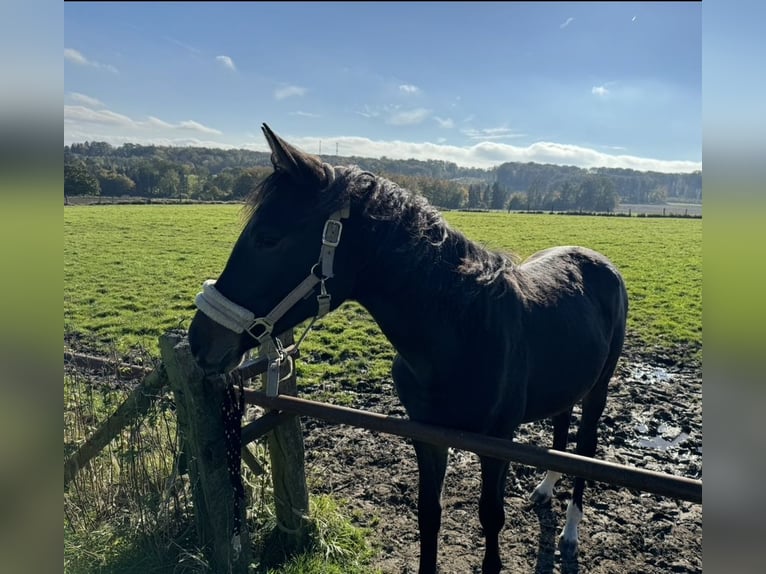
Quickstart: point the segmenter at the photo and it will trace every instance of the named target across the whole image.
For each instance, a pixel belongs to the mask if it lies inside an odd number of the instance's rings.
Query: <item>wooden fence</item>
[[[303,438],[298,416],[306,416],[470,451],[527,465],[697,503],[702,503],[702,481],[666,474],[500,439],[298,398],[294,369],[292,375],[280,382],[280,396],[272,397],[260,391],[248,389],[243,390],[245,402],[262,406],[268,411],[265,415],[241,428],[242,460],[256,471],[261,470],[246,445],[267,434],[276,504],[276,516],[284,546],[299,548],[307,532],[308,492],[305,480]],[[225,431],[221,414],[227,385],[246,381],[265,373],[268,363],[266,358],[251,360],[226,376],[207,377],[195,363],[183,334],[171,332],[160,337],[162,363],[149,373],[139,367],[131,367],[133,375],[144,375],[143,381],[125,401],[64,465],[65,488],[75,475],[130,422],[143,415],[163,389],[171,388],[174,396],[181,440],[191,484],[198,538],[214,571],[246,572],[249,561],[249,544],[243,543],[240,551],[232,542],[231,534],[236,512],[240,512],[241,540],[248,541],[243,508],[235,504],[235,495],[228,473],[225,449]],[[65,353],[65,361],[98,365],[98,359]],[[291,332],[282,338],[286,350],[296,358]]]

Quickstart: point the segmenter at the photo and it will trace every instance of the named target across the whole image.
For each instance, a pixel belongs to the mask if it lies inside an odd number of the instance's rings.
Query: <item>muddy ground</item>
[[[505,572],[623,574],[633,573],[702,572],[702,505],[647,494],[621,487],[589,482],[585,494],[585,514],[580,526],[580,545],[576,560],[563,559],[556,549],[556,540],[563,524],[572,484],[568,476],[559,481],[550,504],[541,508],[529,506],[528,497],[544,473],[522,465],[512,465],[506,488],[506,523],[501,533],[501,555]],[[332,494],[357,524],[371,529],[378,551],[374,566],[384,573],[417,573],[419,550],[417,520],[417,469],[412,442],[395,436],[303,418],[307,473],[312,494]],[[696,479],[702,479],[702,368],[689,349],[677,349],[673,352],[627,348],[612,381],[610,394],[600,428],[597,458]],[[478,518],[480,479],[478,458],[470,452],[451,450],[445,483],[439,553],[440,572],[458,574],[480,572],[484,543]],[[352,398],[349,406],[388,415],[404,416],[404,411],[389,381],[369,387],[333,385],[301,389],[301,397],[322,400],[342,390]],[[524,425],[516,437],[520,442],[550,446],[551,424],[544,422]],[[574,440],[579,412],[576,408],[569,438]],[[74,339],[65,346],[81,351]]]
[[[702,572],[702,506],[600,483],[588,483],[585,496],[585,514],[580,526],[580,546],[576,560],[563,560],[556,550],[556,540],[564,522],[572,482],[567,476],[559,481],[551,505],[541,508],[530,507],[527,498],[542,477],[544,472],[513,464],[506,489],[506,523],[500,537],[504,571],[529,573],[574,572],[601,574]],[[702,383],[700,362],[686,359],[688,349],[670,353],[628,350],[616,373],[600,429],[597,458],[696,479],[702,479]],[[307,466],[314,492],[327,493],[344,500],[359,524],[374,530],[381,551],[374,565],[386,573],[416,573],[419,553],[417,521],[417,466],[411,442],[394,436],[304,419]],[[478,458],[470,452],[452,450],[443,495],[443,514],[438,563],[442,573],[479,573],[484,545],[478,517],[480,477]],[[345,388],[353,397],[352,407],[398,416],[405,414],[389,383],[375,389]],[[548,422],[524,425],[516,438],[521,442],[550,446],[552,428]],[[571,441],[577,429],[574,424],[569,432]],[[319,393],[334,389],[313,389]],[[308,399],[311,391],[301,393]]]

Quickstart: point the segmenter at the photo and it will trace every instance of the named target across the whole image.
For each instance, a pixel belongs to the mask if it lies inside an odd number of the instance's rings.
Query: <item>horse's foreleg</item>
[[[479,505],[479,512],[480,522],[484,531],[486,543],[484,559],[482,565],[482,573],[487,574],[495,574],[500,572],[501,566],[499,551],[499,533],[504,523],[505,516],[504,509],[504,492],[507,473],[509,466],[509,462],[486,457],[480,457],[481,462],[482,480],[481,495]]]
[[[419,574],[435,574],[437,570],[437,557],[438,537],[441,519],[441,497],[447,462],[447,448],[418,442],[414,443],[417,456],[419,476],[418,520],[420,535],[420,553]]]

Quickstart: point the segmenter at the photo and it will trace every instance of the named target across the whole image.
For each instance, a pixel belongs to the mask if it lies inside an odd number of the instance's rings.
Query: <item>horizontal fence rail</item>
[[[245,402],[271,409],[391,434],[434,444],[462,449],[481,455],[513,461],[542,469],[555,471],[603,482],[697,503],[702,503],[702,481],[598,460],[564,452],[519,443],[508,440],[421,423],[399,418],[287,396],[269,396],[260,391],[244,389]]]

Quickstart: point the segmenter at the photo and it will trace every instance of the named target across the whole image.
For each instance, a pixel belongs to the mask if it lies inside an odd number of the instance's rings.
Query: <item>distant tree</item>
[[[103,169],[99,171],[98,178],[102,195],[107,196],[120,196],[129,195],[134,192],[136,185],[134,181],[125,175],[114,171],[108,171]]]
[[[516,192],[510,195],[507,206],[507,210],[524,210],[527,204],[527,200],[525,194]]]
[[[480,184],[470,184],[468,190],[467,207],[473,209],[479,209],[483,207],[483,186]]]
[[[579,201],[579,188],[573,180],[565,180],[560,186],[558,192],[558,199],[554,208],[561,211],[564,211],[576,209]]]
[[[498,210],[505,209],[508,199],[509,194],[507,189],[497,181],[494,181],[491,187],[490,195],[491,199],[490,202],[490,208]]]
[[[544,187],[542,180],[540,178],[536,178],[530,185],[527,191],[527,201],[526,210],[535,210],[540,208],[543,195]]]
[[[167,169],[162,175],[155,190],[155,195],[162,197],[178,197],[181,182],[178,171],[174,169]]]
[[[64,192],[65,196],[74,195],[99,195],[100,191],[100,185],[98,179],[89,172],[84,162],[80,161],[75,161],[71,163],[65,163],[64,168]]]
[[[658,185],[649,193],[648,198],[649,203],[656,204],[663,204],[667,202],[668,196],[668,191],[667,186],[663,185]]]
[[[261,168],[250,168],[242,171],[242,172],[236,179],[233,184],[231,194],[234,199],[245,199],[270,172],[270,170]]]

